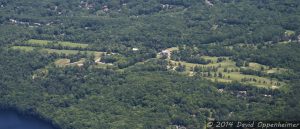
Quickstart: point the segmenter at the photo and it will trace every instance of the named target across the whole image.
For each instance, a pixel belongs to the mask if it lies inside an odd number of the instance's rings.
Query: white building
[[[138,51],[140,49],[136,48],[132,48],[132,51]]]
[[[165,55],[170,56],[171,52],[168,50],[164,50],[160,53],[163,55]]]
[[[167,50],[164,50],[158,54],[162,55],[160,56],[166,56],[169,60],[171,57],[171,51]]]
[[[99,58],[95,60],[95,64],[96,63],[101,61],[101,58]]]

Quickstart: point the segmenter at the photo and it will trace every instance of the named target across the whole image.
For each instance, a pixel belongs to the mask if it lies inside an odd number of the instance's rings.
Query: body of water
[[[33,118],[35,117],[23,116],[21,115],[16,112],[12,111],[0,111],[0,129],[56,129],[50,125],[52,124],[50,124],[39,119]]]

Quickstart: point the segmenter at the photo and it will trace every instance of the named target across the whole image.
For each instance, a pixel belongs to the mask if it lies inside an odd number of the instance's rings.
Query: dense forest
[[[30,0],[0,0],[0,110],[14,109],[22,113],[36,116],[62,129],[135,128],[157,129],[181,127],[191,129],[204,128],[208,119],[225,120],[300,120],[300,85],[300,1],[294,0],[158,0],[42,0],[38,1]],[[271,80],[273,86],[273,80],[283,82],[282,86],[278,88],[261,87],[241,82],[250,78],[242,78],[242,81],[232,81],[228,83],[210,80],[207,78],[234,78],[223,74],[237,73],[238,70],[243,76]],[[58,59],[70,59],[70,65],[84,58],[84,63],[77,66],[67,65],[63,67],[56,64]],[[225,61],[233,63],[237,71],[218,66],[203,67],[215,63],[221,63]],[[42,45],[25,43],[32,39],[47,40],[54,44]],[[59,44],[60,41],[65,41],[85,44],[87,47],[75,47]],[[260,64],[259,70],[245,69],[253,62]],[[96,57],[88,52],[101,52],[99,61],[94,61]],[[170,55],[162,55],[173,47],[179,47]],[[20,46],[26,48],[35,47],[32,51],[13,49]],[[57,50],[74,51],[78,54],[58,53]],[[188,63],[202,66],[189,69]],[[192,76],[185,75],[185,71],[196,74]],[[57,52],[47,53],[41,49],[52,51]],[[217,57],[216,61],[205,58]],[[178,67],[172,66],[172,61],[176,63]],[[284,71],[269,73],[264,71],[277,71]]]
[[[123,46],[131,46],[146,47],[149,49],[159,49],[183,44],[194,45],[213,43],[231,44],[240,43],[259,43],[269,41],[277,42],[286,38],[283,33],[287,30],[295,31],[296,33],[288,36],[294,40],[299,32],[300,23],[298,14],[299,6],[299,2],[290,0],[280,1],[268,1],[254,0],[250,1],[242,0],[213,0],[213,6],[209,6],[204,1],[189,0],[185,1],[181,0],[154,0],[150,1],[136,0],[125,0],[117,1],[97,0],[83,1],[77,0],[69,1],[43,0],[38,2],[30,0],[25,1],[17,0],[10,1],[1,1],[1,12],[0,23],[12,29],[16,26],[7,26],[7,24],[19,24],[18,28],[22,29],[26,25],[28,33],[19,35],[21,39],[28,38],[61,40],[91,43],[98,47],[111,47],[114,49],[118,49]]]

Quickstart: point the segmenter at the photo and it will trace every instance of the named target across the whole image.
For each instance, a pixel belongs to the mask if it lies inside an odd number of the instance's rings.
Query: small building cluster
[[[112,67],[113,63],[106,63],[101,61],[101,57],[97,58],[96,57],[94,61],[96,64],[100,64],[111,65]],[[104,53],[100,56],[109,55],[114,55],[119,53],[108,53],[106,52]]]
[[[220,93],[223,93],[224,91],[224,89],[218,89],[219,94]]]
[[[112,66],[113,64],[114,63],[109,63],[101,62],[101,58],[97,59],[95,61],[96,64],[103,64]]]
[[[158,54],[162,55],[160,56],[166,56],[168,58],[172,57],[171,56],[171,52],[168,50],[164,50]]]
[[[13,24],[26,25],[28,25],[30,27],[35,27],[42,26],[42,23],[38,23],[36,22],[32,23],[23,21],[19,21],[15,19],[9,19],[9,22]]]
[[[81,1],[79,6],[80,8],[84,8],[88,10],[93,8],[96,6],[94,4],[87,2]]]
[[[167,4],[161,4],[161,7],[164,9],[171,9],[173,7],[171,5]]]
[[[247,95],[247,91],[239,91],[237,95],[237,97],[246,97]]]
[[[102,11],[107,12],[109,11],[109,9],[107,5],[105,5],[102,7]]]
[[[292,37],[296,36],[295,35],[295,32],[291,31],[287,31],[284,33],[283,40],[286,41],[291,42],[292,41]]]
[[[264,97],[272,97],[272,95],[269,95],[265,94]]]

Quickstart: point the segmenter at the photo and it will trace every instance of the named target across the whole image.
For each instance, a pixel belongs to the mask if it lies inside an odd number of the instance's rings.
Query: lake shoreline
[[[0,105],[0,114],[3,113],[10,113],[8,112],[14,113],[19,116],[25,118],[35,119],[36,120],[40,122],[48,125],[54,129],[62,129],[57,125],[59,124],[55,124],[51,119],[48,119],[39,114],[38,113],[24,110],[14,107],[5,105]]]

